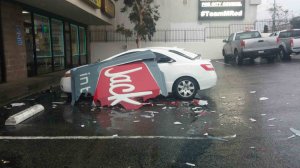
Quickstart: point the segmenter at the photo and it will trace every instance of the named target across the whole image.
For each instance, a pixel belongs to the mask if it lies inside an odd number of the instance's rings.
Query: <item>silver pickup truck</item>
[[[279,55],[282,60],[289,60],[291,59],[290,55],[293,53],[299,54],[300,52],[300,29],[292,29],[290,30],[286,30],[275,32],[270,35],[270,37],[275,37],[279,40],[276,41],[279,41],[280,54]]]
[[[280,50],[279,49],[277,41],[275,37],[262,37],[259,31],[244,31],[244,32],[240,32],[234,33],[231,34],[228,39],[222,41],[225,43],[225,44],[222,51],[224,58],[224,60],[227,64],[230,60],[234,60],[239,65],[243,64],[243,60],[247,58],[252,62],[258,57],[266,58],[269,62],[273,62]]]

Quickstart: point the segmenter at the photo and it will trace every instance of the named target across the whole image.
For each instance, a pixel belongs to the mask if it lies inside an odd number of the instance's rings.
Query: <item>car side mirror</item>
[[[224,43],[228,43],[229,41],[225,39],[223,41]]]

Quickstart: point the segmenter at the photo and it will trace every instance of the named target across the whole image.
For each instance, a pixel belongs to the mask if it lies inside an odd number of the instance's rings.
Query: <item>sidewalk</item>
[[[19,99],[30,95],[36,93],[40,91],[48,88],[51,86],[58,86],[61,78],[65,72],[65,70],[61,71],[60,71],[35,77],[31,77],[23,80],[18,80],[18,81],[0,84],[0,106],[2,106],[14,100],[18,100]]]

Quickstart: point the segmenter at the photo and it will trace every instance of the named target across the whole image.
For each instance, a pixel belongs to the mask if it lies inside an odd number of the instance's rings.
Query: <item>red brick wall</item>
[[[1,9],[2,15],[2,22],[3,42],[4,56],[5,62],[6,76],[6,80],[7,82],[14,81],[27,78],[26,53],[24,38],[24,30],[22,14],[22,9],[19,5],[12,3],[4,1],[0,1],[2,10]],[[16,31],[17,27],[20,27],[22,35],[22,45],[17,45],[17,35]]]

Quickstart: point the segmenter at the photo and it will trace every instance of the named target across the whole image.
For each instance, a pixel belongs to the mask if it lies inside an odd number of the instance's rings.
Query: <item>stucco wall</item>
[[[223,44],[222,39],[209,39],[204,42],[166,42],[168,43],[162,42],[152,42],[142,43],[142,47],[175,47],[184,48],[189,51],[202,55],[202,58],[207,59],[222,59],[222,50]],[[92,42],[90,48],[91,46],[91,62],[94,62],[98,60],[102,60],[111,56],[118,53],[126,51],[126,43],[120,42]],[[131,49],[136,48],[136,44],[133,42],[128,42],[127,47],[127,49]]]

